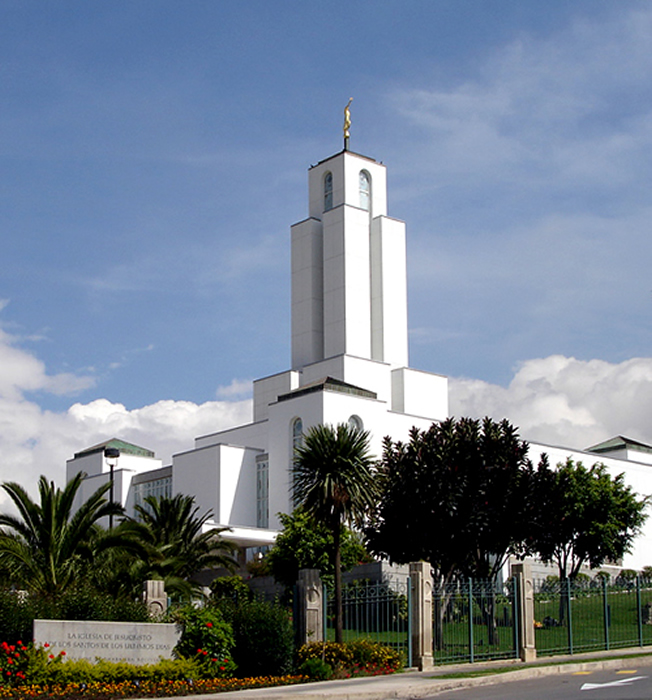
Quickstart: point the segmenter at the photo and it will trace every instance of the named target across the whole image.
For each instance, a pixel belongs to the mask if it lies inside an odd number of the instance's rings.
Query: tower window
[[[269,526],[269,464],[268,455],[262,455],[256,458],[257,484],[257,527],[266,528]]]
[[[301,418],[296,418],[292,423],[292,441],[291,446],[292,450],[291,465],[294,463],[296,449],[302,446],[303,442],[303,426]],[[295,508],[297,504],[297,501],[294,484],[294,478],[293,476],[292,491],[292,503]]]
[[[333,204],[333,176],[330,171],[325,174],[324,180],[324,211],[332,210]]]
[[[365,170],[360,171],[359,178],[360,207],[366,211],[370,211],[370,176]]]

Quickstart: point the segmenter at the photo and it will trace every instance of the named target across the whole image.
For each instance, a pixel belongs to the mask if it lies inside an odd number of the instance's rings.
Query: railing
[[[588,582],[554,581],[534,581],[534,606],[536,649],[539,656],[559,654],[571,654],[582,651],[605,650],[631,646],[642,646],[652,644],[652,581],[638,578],[609,585],[606,579]]]
[[[441,587],[433,593],[433,663],[447,663],[518,657],[518,635],[516,595],[515,585],[501,586],[494,582],[468,579]]]
[[[343,613],[343,642],[364,638],[390,646],[403,653],[407,662],[411,657],[410,602],[410,589],[409,580],[396,580],[385,582],[355,581],[344,586],[342,591]],[[325,598],[326,620],[326,635],[328,640],[335,640],[335,602],[332,590],[327,590]]]

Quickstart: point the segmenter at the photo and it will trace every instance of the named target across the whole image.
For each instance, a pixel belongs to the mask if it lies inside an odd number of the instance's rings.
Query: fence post
[[[569,654],[574,654],[573,643],[572,611],[571,596],[571,582],[569,578],[566,578],[562,583],[564,584],[566,596],[566,603],[567,607],[566,609],[567,619],[568,641]]]
[[[412,654],[411,665],[417,667],[421,670],[426,670],[433,667],[432,612],[432,599],[433,595],[431,569],[430,564],[426,562],[414,562],[409,565],[411,595],[412,639]]]
[[[641,587],[641,583],[640,576],[636,576],[636,587],[637,609],[637,620],[638,632],[639,646],[643,646],[642,610]]]
[[[473,585],[472,578],[468,578],[468,597],[467,601],[469,613],[468,616],[468,636],[469,656],[469,660],[472,664],[474,661],[474,628],[473,605]]]
[[[518,592],[518,598],[516,602],[518,609],[518,625],[519,655],[522,661],[527,662],[536,660],[536,649],[534,619],[534,591],[530,564],[526,562],[512,564],[511,571],[517,582],[516,588]]]
[[[608,650],[610,649],[610,645],[609,626],[610,626],[608,597],[607,586],[606,578],[602,578],[603,609],[604,630],[605,644],[605,649]]]
[[[295,608],[297,616],[296,625],[296,635],[297,647],[312,642],[320,642],[324,640],[325,621],[324,616],[324,592],[319,570],[313,569],[301,569],[299,573],[296,589],[297,604]]]

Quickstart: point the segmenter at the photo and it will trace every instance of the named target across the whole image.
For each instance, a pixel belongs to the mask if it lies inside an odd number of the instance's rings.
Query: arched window
[[[324,181],[324,211],[332,210],[333,204],[333,176],[330,171],[325,174]]]
[[[291,425],[291,448],[292,448],[291,467],[294,463],[296,449],[302,446],[303,442],[303,426],[301,418],[295,418]],[[291,470],[292,480],[292,504],[295,508],[298,504],[294,480],[294,475]]]
[[[356,429],[360,431],[363,430],[363,424],[362,419],[358,416],[354,414],[349,417],[348,421],[348,425],[352,428]]]
[[[364,171],[360,171],[359,178],[360,207],[366,211],[370,211],[370,190],[371,186],[369,173],[363,170]]]
[[[303,441],[303,427],[301,418],[296,418],[292,424],[292,452],[294,458],[294,453],[296,449],[302,445]]]

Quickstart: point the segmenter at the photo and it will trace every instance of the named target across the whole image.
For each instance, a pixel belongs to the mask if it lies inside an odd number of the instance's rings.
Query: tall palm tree
[[[317,520],[326,525],[333,535],[333,549],[331,553],[334,571],[335,603],[335,642],[342,642],[343,624],[341,569],[341,536],[343,524],[360,526],[376,500],[377,490],[374,472],[374,461],[369,452],[369,433],[347,424],[339,424],[335,427],[328,425],[316,425],[308,431],[301,446],[296,447],[292,469],[295,501]]]
[[[146,560],[142,562],[143,575],[160,578],[166,581],[166,588],[187,595],[192,589],[190,581],[193,575],[203,569],[221,567],[231,570],[235,568],[235,561],[232,556],[236,548],[234,544],[222,538],[221,534],[229,528],[210,528],[204,532],[204,526],[212,516],[211,510],[198,516],[199,509],[193,496],[178,494],[173,497],[146,497],[143,504],[135,506],[137,518],[124,521],[118,528],[118,532],[139,539],[146,553]]]
[[[61,490],[43,476],[38,480],[39,502],[32,500],[23,487],[15,482],[7,482],[1,485],[18,510],[19,516],[0,514],[0,560],[25,587],[32,591],[55,597],[64,591],[78,576],[82,566],[91,562],[99,549],[116,544],[111,539],[103,536],[104,531],[97,522],[103,517],[122,514],[123,510],[119,504],[110,502],[103,497],[110,487],[108,483],[99,488],[74,512],[75,498],[85,474],[79,473]]]

